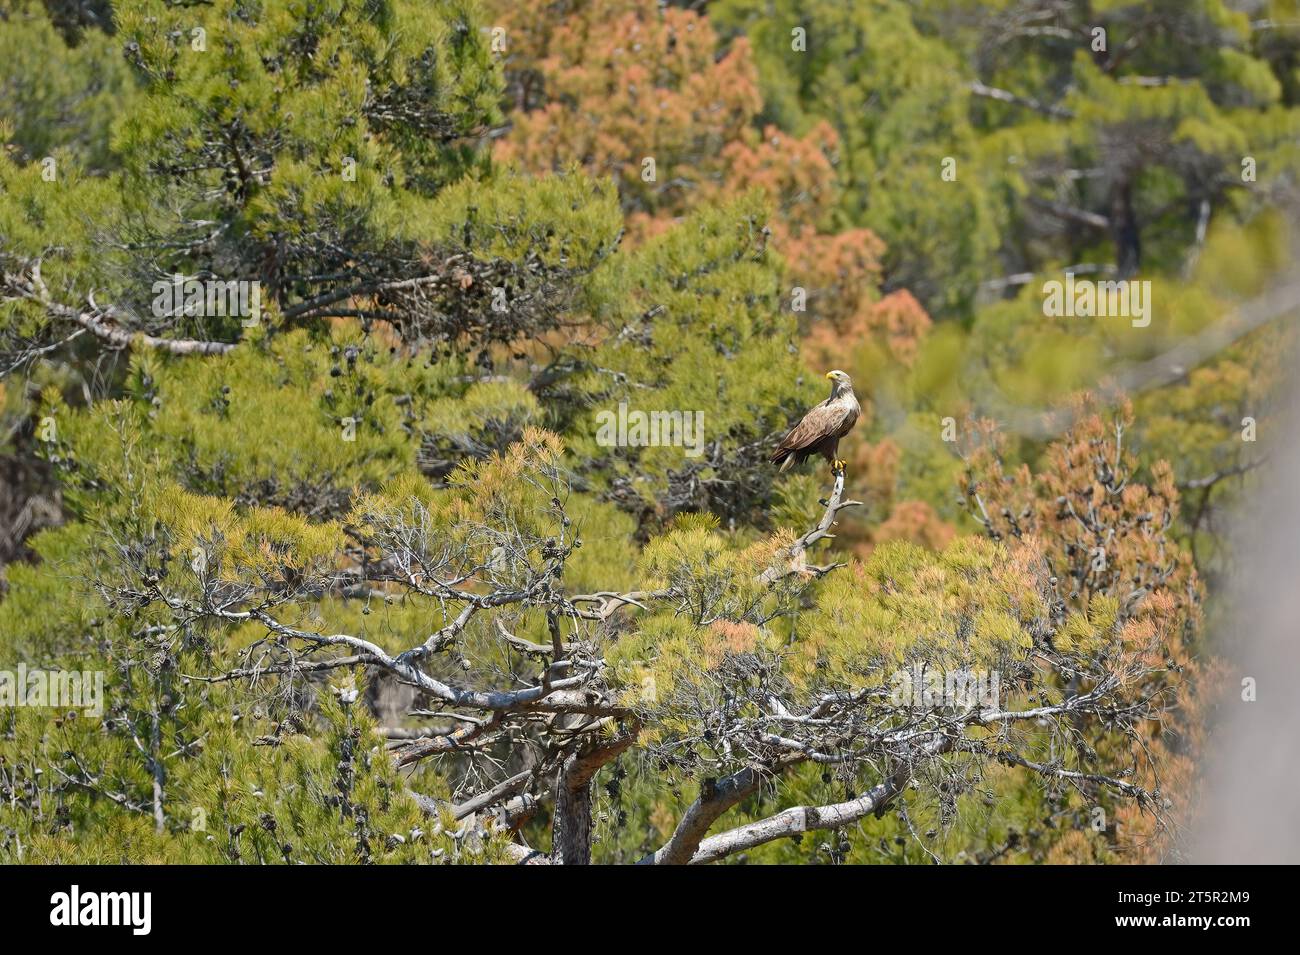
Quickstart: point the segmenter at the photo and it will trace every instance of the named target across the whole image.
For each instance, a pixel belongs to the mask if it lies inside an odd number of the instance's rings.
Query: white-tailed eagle
[[[832,391],[829,398],[810,409],[800,422],[786,435],[770,458],[771,462],[779,465],[782,473],[794,465],[801,464],[813,455],[820,454],[831,464],[834,473],[844,470],[845,462],[837,457],[839,440],[853,428],[861,413],[861,407],[855,395],[850,377],[844,371],[834,370],[825,375],[832,383]]]

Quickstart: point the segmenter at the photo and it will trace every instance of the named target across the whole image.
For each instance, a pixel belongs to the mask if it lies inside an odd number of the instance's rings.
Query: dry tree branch
[[[224,354],[235,347],[234,343],[184,339],[171,339],[133,331],[121,326],[125,315],[114,306],[100,306],[95,302],[93,291],[88,295],[89,311],[55,302],[41,276],[39,259],[30,267],[28,279],[5,271],[2,282],[3,287],[12,291],[17,298],[34,302],[42,306],[51,317],[74,323],[103,341],[117,348],[124,348],[138,345],[179,355],[209,355]]]

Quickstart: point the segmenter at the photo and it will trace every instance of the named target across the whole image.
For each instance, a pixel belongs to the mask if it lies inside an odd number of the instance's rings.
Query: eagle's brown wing
[[[856,418],[842,404],[828,400],[813,407],[795,427],[786,435],[770,458],[772,463],[780,463],[792,455],[796,456],[798,462],[821,450],[819,446],[828,439],[835,440],[846,432]]]

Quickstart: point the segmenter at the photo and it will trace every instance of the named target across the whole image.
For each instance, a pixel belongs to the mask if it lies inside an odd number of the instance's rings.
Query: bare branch
[[[898,795],[910,777],[910,768],[905,764],[889,777],[858,798],[840,803],[816,807],[801,806],[788,809],[762,820],[742,826],[703,840],[690,860],[690,864],[709,863],[781,838],[797,835],[810,830],[841,828],[882,810]],[[947,737],[941,737],[923,747],[924,756],[932,756],[948,750],[952,741]]]
[[[1030,97],[1021,96],[1003,89],[988,86],[978,81],[973,81],[967,84],[967,89],[974,95],[1028,108],[1045,115],[1055,118],[1069,119],[1074,116],[1073,111],[1065,107],[1043,103]]]

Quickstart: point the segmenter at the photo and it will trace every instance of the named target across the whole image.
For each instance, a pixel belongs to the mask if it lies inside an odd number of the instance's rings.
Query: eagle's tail
[[[784,472],[797,463],[797,457],[793,449],[787,448],[777,448],[771,455],[769,459],[771,463],[780,465],[779,472]]]

